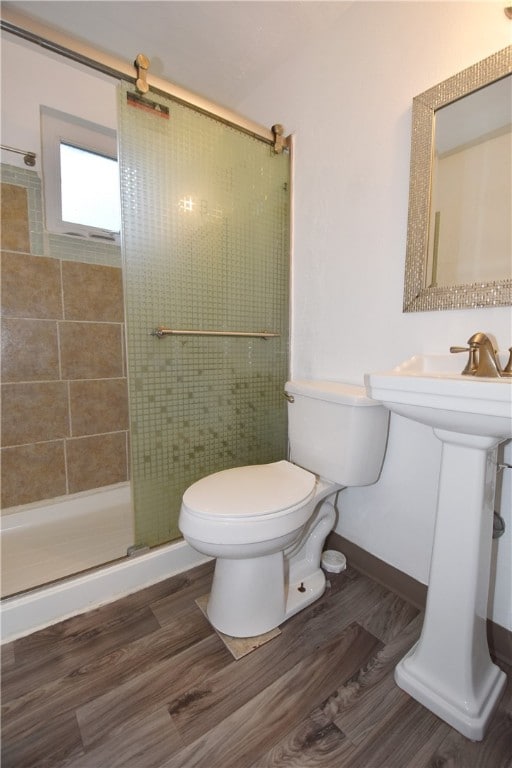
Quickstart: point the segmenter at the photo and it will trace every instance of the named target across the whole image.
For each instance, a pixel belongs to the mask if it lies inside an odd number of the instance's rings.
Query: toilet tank
[[[288,412],[288,430],[290,446],[290,461],[326,479],[344,486],[362,486],[374,483],[379,477],[384,457],[388,431],[389,411],[383,406],[367,397],[365,387],[334,381],[293,380],[286,383],[285,392],[289,395]]]

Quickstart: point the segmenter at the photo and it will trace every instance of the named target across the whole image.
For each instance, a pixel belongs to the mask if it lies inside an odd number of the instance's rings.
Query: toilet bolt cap
[[[340,552],[333,550],[327,550],[322,553],[321,562],[322,568],[327,571],[333,573],[340,573],[346,569],[346,556]]]

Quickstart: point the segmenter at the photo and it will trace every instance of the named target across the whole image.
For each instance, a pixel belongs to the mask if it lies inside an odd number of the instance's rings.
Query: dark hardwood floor
[[[422,616],[411,605],[355,570],[331,577],[324,597],[282,625],[281,635],[236,662],[193,601],[208,592],[212,569],[210,563],[160,583],[114,603],[2,646],[2,767],[63,766],[70,768],[204,768],[512,768],[512,679],[493,718],[486,739],[478,744],[467,740],[400,690],[393,681],[393,667],[420,634]]]

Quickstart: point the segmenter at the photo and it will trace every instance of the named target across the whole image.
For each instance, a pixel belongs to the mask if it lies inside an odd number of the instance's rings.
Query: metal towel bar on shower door
[[[207,336],[247,337],[254,337],[266,339],[273,337],[279,337],[280,333],[269,332],[265,331],[257,332],[220,331],[204,330],[187,330],[171,329],[160,327],[151,332],[151,335],[161,338],[170,335],[183,335],[188,336],[192,335]]]

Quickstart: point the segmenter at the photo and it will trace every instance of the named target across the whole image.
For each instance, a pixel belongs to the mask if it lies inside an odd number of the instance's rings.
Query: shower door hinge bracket
[[[287,140],[283,137],[284,129],[283,125],[279,124],[274,124],[271,129],[274,136],[274,140],[273,149],[276,154],[281,154],[287,146]]]
[[[144,55],[145,54],[139,53],[134,61],[134,65],[137,70],[137,77],[135,85],[138,92],[144,94],[148,92],[149,88],[147,81],[147,71],[149,70],[150,62],[149,58]]]

